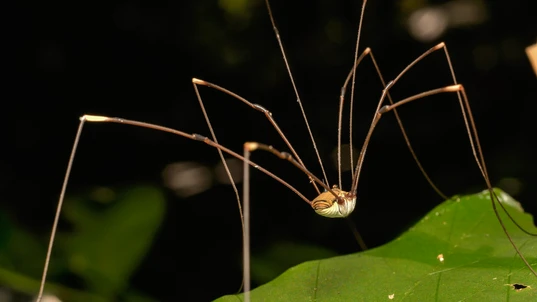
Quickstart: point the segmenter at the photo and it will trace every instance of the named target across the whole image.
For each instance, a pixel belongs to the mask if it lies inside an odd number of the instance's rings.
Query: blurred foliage
[[[432,210],[417,224],[398,238],[380,247],[363,252],[304,263],[290,269],[273,281],[252,291],[252,301],[388,301],[393,299],[419,301],[534,301],[537,296],[535,285],[536,276],[530,272],[509,243],[490,205],[491,201],[488,191],[477,194],[452,198]],[[503,211],[501,215],[511,237],[531,264],[535,258],[531,252],[537,248],[537,241],[525,234],[510,221]],[[525,213],[517,202],[504,192],[497,190],[497,194],[513,218],[524,228],[533,233],[537,232],[531,215]],[[218,301],[237,301],[237,296],[226,296]]]
[[[58,230],[45,289],[47,293],[56,295],[64,301],[116,301],[120,296],[123,301],[155,301],[129,288],[129,279],[146,254],[163,219],[165,208],[165,200],[161,191],[151,186],[139,186],[123,190],[115,190],[99,188],[89,193],[72,197],[65,200],[60,223],[64,224],[69,223],[69,230]],[[48,241],[39,238],[20,228],[4,216],[0,216],[1,229],[0,270],[0,284],[29,295],[35,295],[38,291]],[[62,284],[69,284],[78,279],[82,285],[71,288]]]

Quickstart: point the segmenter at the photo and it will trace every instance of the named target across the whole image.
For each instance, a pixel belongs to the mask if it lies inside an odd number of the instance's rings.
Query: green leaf
[[[94,194],[93,199],[100,200],[99,196],[107,195],[111,198],[101,199],[108,204],[102,205],[89,203],[87,198],[78,198],[66,201],[64,208],[64,216],[74,224],[76,236],[66,236],[63,246],[65,255],[69,255],[68,264],[72,271],[83,278],[91,291],[111,298],[127,289],[129,278],[146,253],[163,218],[165,207],[165,201],[163,195],[158,189],[151,187],[136,187],[120,193],[115,197],[115,191],[107,191],[109,194]]]
[[[393,241],[383,246],[360,253],[320,260],[306,262],[290,269],[271,282],[250,292],[253,301],[439,301],[537,301],[537,279],[524,264],[507,239],[492,209],[488,191],[478,194],[450,199],[434,209],[412,228]],[[530,263],[535,265],[537,261],[537,239],[523,233],[502,213],[502,217],[511,236]],[[537,232],[531,216],[524,213],[518,203],[505,193],[496,190],[500,199],[517,222],[531,232]],[[244,299],[240,296],[224,296],[217,301],[236,301]],[[528,287],[518,290],[514,289],[515,284]]]
[[[30,276],[40,276],[42,272],[44,260],[42,256],[46,254],[46,248],[31,233],[19,228],[2,213],[0,216],[1,241],[0,250],[0,268],[15,270],[20,273]]]
[[[293,242],[278,242],[273,244],[266,250],[263,253],[251,255],[251,276],[252,280],[259,284],[265,283],[273,279],[282,273],[291,266],[305,261],[337,256],[337,253],[322,247]]]
[[[65,202],[62,217],[70,221],[73,227],[73,232],[57,234],[46,290],[60,297],[65,301],[117,301],[118,294],[125,301],[155,301],[131,289],[127,289],[129,279],[147,251],[163,219],[165,204],[162,192],[154,187],[142,186],[120,191],[104,188],[95,189],[89,194],[71,198]],[[46,241],[42,242],[24,230],[19,228],[0,214],[0,223],[2,227],[0,251],[0,284],[20,292],[32,295],[37,294],[46,250]],[[66,287],[53,281],[69,275],[69,271],[84,280],[87,292]]]
[[[16,291],[30,295],[36,295],[40,283],[38,280],[26,276],[0,267],[0,284]],[[101,296],[69,288],[62,285],[48,282],[47,285],[47,292],[52,292],[63,299],[63,301],[81,301],[104,302],[114,301],[113,300],[101,297]]]

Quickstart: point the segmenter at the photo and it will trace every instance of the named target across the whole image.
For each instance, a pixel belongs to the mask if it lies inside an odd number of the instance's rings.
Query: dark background
[[[239,11],[225,10],[225,1],[195,1],[167,2],[140,1],[19,3],[7,19],[10,27],[4,46],[9,50],[3,100],[3,155],[0,164],[2,208],[29,230],[45,238],[48,234],[79,116],[85,113],[122,117],[155,123],[191,133],[209,134],[190,81],[194,76],[227,88],[270,110],[311,171],[322,177],[262,0],[238,4]],[[484,1],[487,18],[478,24],[447,29],[439,39],[425,43],[414,40],[404,25],[409,13],[420,8],[395,1],[370,1],[367,6],[361,48],[371,46],[387,80],[393,79],[410,61],[441,40],[447,43],[459,82],[464,84],[470,99],[492,181],[496,185],[504,178],[514,178],[523,188],[515,195],[531,213],[536,211],[534,124],[537,101],[537,80],[523,49],[537,40],[537,8],[534,1]],[[228,185],[215,184],[208,190],[190,197],[178,197],[165,188],[168,199],[166,218],[153,247],[131,282],[139,289],[163,301],[173,301],[185,296],[202,301],[235,292],[240,284],[241,230],[233,193]],[[331,155],[336,145],[337,107],[340,87],[352,65],[361,1],[272,1],[273,9],[301,97],[332,185],[338,181]],[[126,187],[147,183],[162,186],[161,171],[171,162],[194,161],[212,169],[220,161],[215,151],[204,144],[145,129],[109,124],[87,124],[68,190],[72,194],[97,186]],[[358,193],[358,205],[351,218],[371,247],[389,241],[442,201],[424,180],[410,155],[390,113],[381,122],[368,151]],[[485,187],[471,155],[455,95],[449,95],[416,102],[401,109],[401,114],[418,155],[435,183],[449,195],[480,191]],[[254,171],[252,181],[254,253],[262,251],[272,244],[287,241],[323,246],[342,254],[360,250],[343,220],[319,218],[301,199],[270,178]],[[244,141],[254,140],[287,150],[262,114],[217,91],[200,86],[202,96],[221,143],[240,152]],[[452,84],[442,52],[425,59],[393,88],[392,95],[397,99]],[[358,70],[354,127],[355,142],[361,145],[382,88],[368,59]],[[288,181],[312,200],[316,196],[307,179],[289,164],[261,151],[253,159]],[[341,29],[340,34],[326,32],[331,24]],[[344,189],[349,189],[350,175],[344,173]],[[444,3],[435,0],[422,6]]]

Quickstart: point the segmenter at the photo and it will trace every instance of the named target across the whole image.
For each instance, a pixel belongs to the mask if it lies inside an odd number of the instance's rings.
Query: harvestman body
[[[243,203],[244,209],[241,205],[238,190],[231,180],[237,198],[243,224],[244,270],[244,283],[245,301],[249,301],[249,167],[252,166],[286,186],[312,207],[317,214],[331,218],[345,218],[353,212],[356,204],[356,194],[361,170],[369,142],[377,124],[384,113],[393,111],[408,147],[424,176],[438,194],[447,198],[432,182],[421,165],[412,148],[396,109],[401,105],[436,94],[445,93],[456,93],[458,98],[473,154],[491,196],[492,206],[505,233],[517,253],[536,277],[536,273],[519,250],[505,228],[496,208],[496,202],[503,208],[492,188],[482,153],[476,128],[464,87],[457,83],[446,44],[441,43],[431,48],[412,62],[393,80],[386,84],[371,50],[367,48],[358,56],[360,36],[366,1],[364,0],[361,12],[357,38],[354,65],[341,90],[338,123],[338,185],[330,187],[308,170],[268,110],[261,106],[250,102],[238,95],[220,86],[196,78],[192,79],[194,90],[211,133],[211,138],[196,134],[191,134],[154,124],[114,117],[87,115],[81,117],[60,195],[49,244],[40,288],[37,299],[38,302],[42,297],[58,222],[76,150],[85,122],[107,122],[125,124],[171,133],[193,140],[202,142],[217,149],[222,160],[229,178],[233,180],[223,156],[223,152],[244,162]],[[263,113],[289,148],[290,153],[281,152],[270,146],[254,142],[244,143],[244,155],[239,154],[219,144],[199,93],[198,86],[206,86],[230,95],[254,109]],[[368,132],[354,168],[352,149],[352,113],[356,68],[366,56],[370,57],[375,67],[379,79],[384,87]],[[425,57],[439,50],[443,50],[453,79],[453,85],[431,90],[394,102],[388,92],[408,70]],[[308,177],[319,195],[311,201],[284,180],[249,159],[251,151],[264,150],[290,162]],[[350,159],[352,170],[352,187],[347,191],[342,190],[341,182],[341,134],[344,98],[348,85],[352,78],[350,104]],[[294,90],[325,180],[327,179],[320,156],[300,99],[274,19],[269,2],[265,0],[271,22]],[[386,97],[390,105],[384,105]]]

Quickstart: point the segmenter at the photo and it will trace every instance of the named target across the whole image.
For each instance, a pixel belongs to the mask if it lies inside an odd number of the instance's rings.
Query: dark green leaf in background
[[[65,244],[66,253],[70,254],[69,266],[73,271],[84,278],[91,289],[106,296],[117,294],[125,290],[128,279],[140,262],[150,246],[153,238],[163,218],[165,207],[164,197],[159,190],[149,187],[136,187],[120,193],[116,200],[101,211],[92,210],[86,202],[67,201],[64,210],[64,215],[67,219],[71,220],[78,235],[69,237]]]
[[[149,186],[138,186],[123,190],[114,190],[106,188],[95,189],[91,193],[70,198],[65,201],[62,213],[62,220],[71,222],[71,231],[61,231],[57,235],[47,281],[46,292],[56,295],[64,301],[116,301],[120,295],[124,301],[155,301],[128,288],[130,278],[146,254],[163,219],[165,208],[165,198],[160,190]],[[46,252],[46,242],[37,239],[6,221],[2,224],[9,230],[4,237],[9,241],[0,252],[0,284],[32,296],[37,294]],[[86,288],[82,290],[77,290],[53,283],[55,279],[73,275],[82,280]]]

